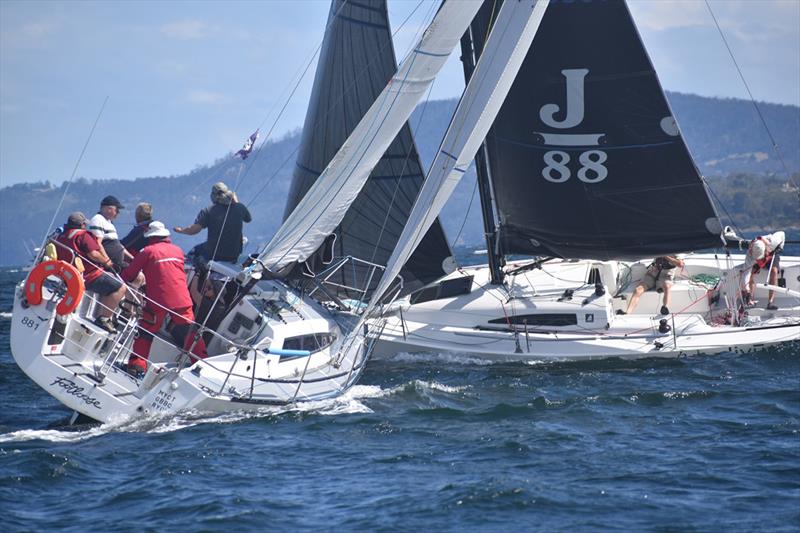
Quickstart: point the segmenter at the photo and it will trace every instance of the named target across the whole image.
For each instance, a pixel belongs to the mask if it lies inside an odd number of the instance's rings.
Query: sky
[[[183,174],[238,149],[249,134],[259,127],[275,140],[302,126],[314,73],[316,49],[321,42],[330,5],[328,0],[167,1],[32,1],[0,0],[0,187],[16,183],[47,180],[59,184],[70,177],[98,114],[97,126],[77,170],[77,176],[98,179],[126,179]],[[665,89],[709,96],[747,98],[747,93],[703,0],[629,0],[629,6]],[[800,106],[800,0],[708,0],[756,100]],[[439,0],[389,0],[389,11],[398,59],[403,57],[434,11]],[[463,89],[463,74],[456,54],[451,58],[430,94],[434,99],[458,96]],[[306,72],[290,101],[287,96],[305,68]]]

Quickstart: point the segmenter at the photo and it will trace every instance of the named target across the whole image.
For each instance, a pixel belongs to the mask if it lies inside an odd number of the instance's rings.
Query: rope
[[[293,159],[296,154],[299,150],[300,146],[298,145],[265,182],[259,190],[250,199],[248,205],[252,204],[284,167],[289,160]],[[344,96],[350,93],[354,89],[357,79],[365,72],[377,61],[380,54],[374,54],[373,59],[366,64],[353,78],[353,80],[347,87],[343,93]],[[420,0],[418,4],[392,34],[393,38],[404,27],[417,10],[424,0]],[[333,112],[337,105],[332,105],[325,113],[312,127],[316,127],[319,122]],[[254,161],[256,160],[265,144],[267,143],[268,137],[267,136],[257,149]],[[322,45],[324,38],[320,42],[311,58],[311,61],[315,57]],[[311,63],[310,60],[303,72],[304,77]],[[392,43],[387,43],[379,50],[382,51]],[[296,84],[295,89],[302,82],[302,76]],[[330,25],[336,17],[336,15],[330,19]],[[346,3],[347,2],[343,2],[340,11]],[[295,90],[293,90],[290,97],[294,94]],[[328,24],[326,32],[329,26]]]
[[[466,223],[470,215],[478,185],[478,181],[477,176],[475,182],[473,189],[467,209],[456,237],[453,241],[454,246],[459,240]],[[487,252],[492,253],[491,250]]]
[[[449,124],[442,142],[450,135],[460,136],[466,123],[456,124],[452,123],[456,115],[454,115]],[[422,226],[415,228],[409,239],[417,244],[420,242],[423,235],[423,229]],[[425,177],[429,177],[436,159],[435,157]],[[430,213],[433,206],[430,204],[427,208],[424,214],[425,218]],[[461,94],[456,110],[464,98],[464,93]],[[491,61],[491,57],[482,59],[485,61]],[[490,83],[485,78],[481,83]],[[500,32],[504,31],[504,29],[496,29],[495,31]],[[437,152],[438,153],[442,148],[441,143]],[[426,227],[424,231],[428,231]]]
[[[711,7],[708,0],[704,0],[710,14],[726,48],[735,66],[741,80],[760,119],[769,137],[773,147],[789,180],[790,180],[796,188],[798,185],[791,175],[777,143],[754,97],[739,65]]]
[[[77,172],[77,170],[92,138],[97,125],[104,110],[109,97],[106,96],[94,122],[74,167],[69,179],[67,180],[65,188],[58,205],[49,224],[41,243],[40,248],[42,254],[44,251],[44,245],[52,231],[55,220],[62,206],[71,184]]]

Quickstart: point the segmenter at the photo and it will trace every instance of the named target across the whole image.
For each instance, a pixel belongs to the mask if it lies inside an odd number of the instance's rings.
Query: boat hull
[[[472,289],[468,293],[414,304],[401,302],[385,316],[385,328],[372,356],[384,359],[398,353],[455,353],[495,361],[562,361],[675,357],[726,352],[744,353],[800,341],[800,301],[797,297],[800,281],[800,257],[783,257],[781,263],[788,291],[775,297],[780,310],[765,310],[766,290],[762,291],[761,307],[747,310],[747,315],[738,326],[726,324],[720,304],[733,293],[721,282],[713,289],[694,280],[719,268],[716,256],[697,254],[686,258],[685,272],[694,274],[673,284],[672,305],[676,312],[661,316],[662,295],[655,292],[644,293],[634,314],[621,316],[616,312],[625,309],[636,281],[635,277],[622,284],[619,264],[610,262],[564,261],[514,277],[507,286],[490,285],[488,267],[481,266],[464,269],[460,275],[473,276]],[[551,321],[568,316],[577,317],[574,324],[560,326]],[[592,279],[601,279],[605,294],[597,297]],[[552,322],[549,326],[536,321],[543,317]],[[582,319],[591,316],[592,322],[585,323]]]
[[[17,287],[11,325],[11,351],[16,362],[25,374],[66,407],[99,422],[108,423],[144,416],[166,415],[188,410],[216,413],[222,412],[259,410],[266,406],[289,405],[299,402],[321,400],[339,395],[358,379],[368,353],[358,338],[343,347],[343,339],[349,339],[339,329],[334,332],[341,340],[311,354],[286,358],[262,349],[237,350],[215,355],[203,360],[183,364],[173,361],[152,362],[143,378],[135,378],[127,373],[122,363],[127,361],[131,339],[114,357],[113,347],[124,342],[75,315],[60,318],[55,312],[56,293],[44,288],[45,304],[34,306],[25,304],[22,284]],[[339,328],[333,320],[326,322],[331,328]]]

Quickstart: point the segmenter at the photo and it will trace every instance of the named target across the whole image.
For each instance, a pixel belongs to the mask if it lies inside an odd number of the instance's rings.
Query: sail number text
[[[23,316],[21,320],[21,324],[25,326],[34,330],[38,330],[39,324],[40,323],[36,323],[33,319]]]
[[[577,178],[584,183],[597,183],[604,180],[608,174],[608,170],[603,164],[607,159],[607,154],[600,150],[591,150],[580,153],[578,160],[580,165],[577,171]],[[553,150],[545,153],[543,158],[546,165],[542,170],[542,175],[544,179],[553,183],[564,183],[571,177],[570,162],[570,155],[566,152],[558,150]]]
[[[585,117],[585,79],[589,71],[587,68],[563,69],[561,72],[565,80],[565,110],[559,104],[549,103],[542,106],[539,111],[539,117],[543,124],[558,131],[558,133],[538,132],[544,139],[546,144],[554,147],[560,145],[584,146],[598,144],[602,133],[569,133],[562,130],[570,130],[581,125]],[[551,150],[544,153],[543,160],[545,165],[541,173],[544,179],[553,183],[564,183],[575,173],[581,182],[591,184],[603,181],[609,175],[604,163],[609,159],[605,151],[594,149],[581,152],[578,158],[578,165],[574,164],[570,166],[570,154],[561,150]],[[563,113],[564,117],[560,120],[556,117]]]

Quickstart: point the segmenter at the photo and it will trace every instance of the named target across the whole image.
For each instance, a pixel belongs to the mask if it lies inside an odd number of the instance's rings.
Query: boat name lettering
[[[159,391],[156,396],[153,400],[151,404],[152,408],[159,411],[166,411],[172,409],[173,403],[175,400],[174,396],[163,391]]]
[[[101,409],[101,405],[99,400],[90,396],[90,395],[84,392],[85,388],[77,384],[69,378],[61,377],[57,377],[50,385],[56,385],[61,388],[66,393],[76,397],[84,401],[88,405],[90,405],[98,409]]]

